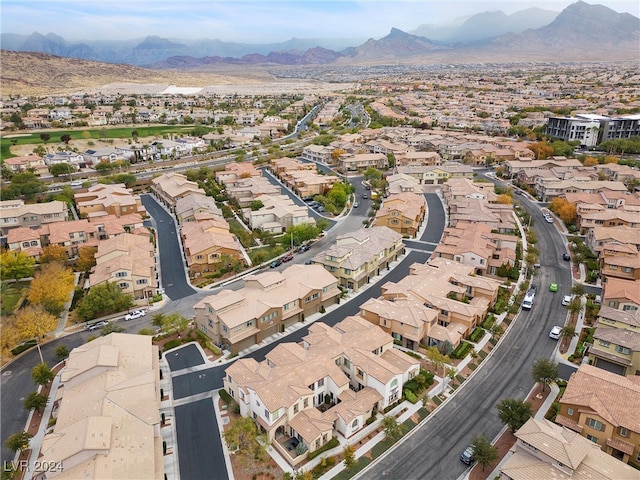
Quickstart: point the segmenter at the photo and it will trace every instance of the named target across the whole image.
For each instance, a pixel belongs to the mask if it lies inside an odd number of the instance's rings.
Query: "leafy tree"
[[[55,355],[57,359],[62,361],[62,360],[66,359],[69,355],[69,351],[66,345],[59,345],[56,349],[55,351]]]
[[[111,333],[122,333],[126,331],[124,327],[121,326],[114,322],[110,322],[105,325],[105,326],[101,328],[100,332],[102,336],[105,336],[110,334]]]
[[[47,396],[36,391],[31,391],[25,399],[23,403],[26,410],[34,410],[40,412],[46,406],[48,402],[48,398]]]
[[[40,133],[39,137],[45,144],[50,140],[51,136],[50,134],[46,133]]]
[[[71,136],[68,134],[64,134],[60,137],[60,141],[64,143],[66,144],[64,145],[68,145],[68,144],[71,140]]]
[[[88,272],[92,267],[96,265],[95,255],[97,252],[97,247],[84,246],[78,249],[78,255],[75,266],[77,271],[84,272]]]
[[[164,332],[182,331],[186,329],[190,321],[189,319],[177,313],[173,313],[169,315],[158,313],[153,316],[152,325],[160,328]]]
[[[506,194],[501,194],[503,195],[499,195],[496,200],[496,203],[500,204],[511,205],[512,203],[512,197]]]
[[[136,142],[138,141],[139,133],[137,130],[132,130],[131,135],[135,143]]]
[[[571,339],[578,335],[577,334],[575,326],[571,325],[566,325],[561,328],[560,333],[560,338],[564,340],[567,339]]]
[[[3,198],[9,199],[23,196],[28,199],[33,199],[38,194],[45,190],[44,185],[40,179],[32,172],[28,171],[19,173],[13,175],[11,179],[10,186],[2,189],[3,194]]]
[[[12,434],[8,437],[4,444],[8,449],[14,452],[25,450],[29,446],[29,442],[32,437],[32,435],[24,431],[23,431]]]
[[[532,366],[531,374],[534,382],[542,384],[544,392],[546,387],[555,382],[558,378],[558,368],[557,364],[548,359],[542,358],[543,359],[536,360]]]
[[[91,288],[89,292],[78,304],[76,311],[80,319],[85,320],[93,319],[99,316],[126,310],[133,307],[134,303],[131,295],[123,293],[121,289],[113,282],[107,282],[97,285]]]
[[[577,210],[575,204],[571,203],[564,199],[559,197],[554,197],[549,204],[549,209],[560,217],[563,222],[567,225],[574,224],[577,218]]]
[[[531,403],[518,399],[512,399],[508,398],[500,401],[496,406],[499,412],[499,416],[502,422],[510,428],[512,433],[514,433],[531,418],[533,412]]]
[[[69,297],[75,286],[75,277],[70,268],[66,267],[60,263],[55,262],[43,265],[40,271],[36,273],[30,286],[27,298],[32,304],[39,304],[43,306],[45,310],[53,315],[58,316],[62,311],[64,307],[64,303],[68,301]]]
[[[231,422],[229,429],[224,432],[224,437],[231,450],[236,450],[236,454],[243,458],[246,462],[253,463],[263,459],[266,453],[264,447],[258,439],[259,435],[259,430],[254,420],[249,417],[241,417]]]
[[[427,359],[433,363],[437,371],[439,367],[442,367],[442,379],[446,375],[445,368],[446,363],[447,363],[451,360],[447,355],[443,355],[438,349],[437,347],[433,346],[428,348],[426,353]]]
[[[393,416],[384,416],[382,420],[381,424],[384,430],[386,436],[394,440],[396,440],[400,438],[402,434],[401,426],[400,426]]]
[[[5,251],[0,256],[0,277],[3,281],[10,279],[17,281],[22,278],[32,277],[35,266],[35,259],[22,252],[16,251]]]
[[[45,147],[41,145],[37,145],[33,150],[33,153],[38,156],[43,157],[45,156],[47,152]]]
[[[448,340],[446,340],[443,342],[438,343],[437,348],[440,353],[447,356],[450,355],[454,348],[453,344]]]
[[[62,175],[69,175],[76,170],[72,165],[64,162],[63,163],[55,164],[50,167],[50,172],[54,177],[58,177]]]
[[[259,210],[265,206],[261,200],[255,200],[250,203],[250,208],[252,211],[256,211]]]
[[[347,469],[351,468],[356,464],[355,453],[355,447],[352,445],[348,445],[344,448],[343,452],[344,460],[344,464]]]
[[[583,284],[581,283],[577,283],[572,286],[571,293],[577,297],[583,297],[585,293],[585,289]]]
[[[456,371],[455,368],[450,367],[446,369],[446,375],[451,381],[452,386],[456,385],[455,384],[456,375]]]
[[[40,263],[43,264],[54,262],[60,262],[64,263],[68,259],[66,250],[63,246],[55,244],[51,244],[43,247],[40,257]]]
[[[2,336],[3,346],[10,346],[23,340],[34,339],[38,340],[42,337],[56,328],[58,322],[56,317],[47,312],[41,305],[29,305],[17,311],[14,315],[10,316],[4,328]],[[38,343],[38,349],[40,348]]]
[[[33,381],[38,385],[45,385],[52,381],[55,377],[55,374],[52,369],[48,367],[47,363],[40,363],[33,368],[31,373]]]
[[[483,472],[486,467],[494,463],[498,458],[498,451],[496,447],[492,445],[484,435],[475,435],[472,440],[472,445],[475,459],[482,467]]]
[[[373,167],[368,167],[370,168],[367,168],[363,175],[365,180],[369,181],[374,180],[381,180],[383,176],[383,173],[379,170]]]
[[[589,156],[588,156],[584,158],[583,165],[586,167],[598,165],[598,163],[599,163],[597,158]]]
[[[552,146],[548,145],[545,141],[538,141],[540,142],[535,142],[528,145],[527,148],[534,152],[536,159],[545,159],[553,155],[554,151]]]

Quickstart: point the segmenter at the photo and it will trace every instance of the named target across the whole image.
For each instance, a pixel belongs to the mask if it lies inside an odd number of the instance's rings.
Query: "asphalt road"
[[[175,408],[176,431],[178,444],[180,479],[185,480],[195,480],[208,479],[217,480],[227,479],[228,475],[223,455],[217,453],[223,451],[215,417],[213,413],[213,400],[208,398]],[[199,450],[196,452],[191,451],[183,452],[188,445],[194,445]]]
[[[562,261],[562,253],[566,251],[562,236],[555,229],[555,225],[546,223],[536,205],[525,199],[522,204],[537,220],[536,226],[541,265],[534,280],[540,286],[533,309],[519,315],[499,345],[476,372],[472,380],[464,383],[451,400],[441,406],[436,414],[432,415],[426,423],[415,429],[392,449],[356,477],[366,479],[457,479],[468,467],[459,460],[459,455],[471,442],[472,436],[482,434],[491,440],[499,433],[502,427],[495,406],[502,398],[525,398],[533,385],[530,373],[533,362],[541,358],[550,358],[558,343],[547,336],[552,325],[563,325],[567,314],[566,310],[561,304],[561,297],[571,290],[571,274],[568,262]],[[548,282],[557,282],[560,288],[556,294],[548,291]]]
[[[158,239],[158,251],[160,262],[160,269],[163,287],[166,295],[172,300],[178,300],[196,293],[196,291],[189,285],[185,269],[186,267],[183,258],[177,234],[178,230],[175,220],[165,209],[161,207],[152,195],[146,194],[141,195],[142,202],[149,214],[153,217]]]

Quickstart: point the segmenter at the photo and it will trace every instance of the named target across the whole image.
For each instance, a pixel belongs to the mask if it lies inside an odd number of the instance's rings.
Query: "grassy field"
[[[11,314],[16,306],[16,305],[29,286],[29,282],[24,283],[5,284],[2,288],[2,294],[0,298],[0,310],[3,316],[7,316]]]
[[[184,134],[192,130],[195,126],[179,126],[161,125],[159,126],[139,127],[95,128],[60,130],[53,131],[49,130],[39,131],[11,138],[6,138],[4,135],[0,140],[0,154],[3,159],[16,156],[10,152],[11,145],[33,145],[44,144],[44,142],[40,137],[40,133],[48,133],[51,137],[47,144],[53,144],[60,143],[60,138],[67,133],[71,138],[71,143],[73,140],[108,139],[132,139],[131,132],[135,130],[138,132],[138,138],[153,137],[160,136],[171,133]]]

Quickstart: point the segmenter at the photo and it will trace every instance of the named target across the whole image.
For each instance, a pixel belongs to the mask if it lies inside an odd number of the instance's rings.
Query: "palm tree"
[[[560,338],[563,340],[567,339],[571,340],[573,337],[577,336],[577,334],[575,326],[571,325],[567,325],[563,327],[562,328],[560,332]]]

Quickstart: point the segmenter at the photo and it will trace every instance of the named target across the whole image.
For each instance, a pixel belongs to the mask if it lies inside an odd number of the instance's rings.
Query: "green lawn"
[[[105,139],[132,139],[131,132],[135,130],[138,134],[139,139],[143,139],[149,137],[161,136],[170,133],[184,134],[194,129],[193,125],[183,126],[160,125],[162,126],[137,127],[131,126],[127,127],[107,128],[92,128],[68,130],[57,130],[55,131],[45,130],[34,132],[25,136],[10,138],[2,137],[0,141],[0,153],[3,159],[15,156],[10,151],[10,146],[15,145],[23,145],[27,144],[31,145],[44,144],[43,140],[40,137],[40,133],[48,133],[51,137],[47,144],[55,144],[60,143],[61,136],[66,134],[70,135],[71,139],[70,146],[73,147],[73,140]],[[90,136],[88,138],[84,132],[88,132]],[[102,136],[106,133],[106,137]]]
[[[29,286],[29,283],[16,283],[18,284],[3,285],[2,290],[2,294],[0,297],[0,310],[3,315],[10,315],[13,311],[23,294],[26,294],[26,290]]]

